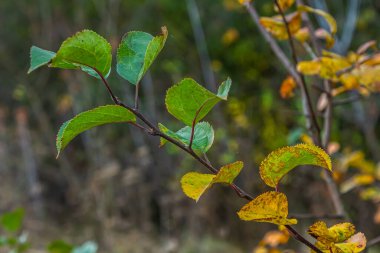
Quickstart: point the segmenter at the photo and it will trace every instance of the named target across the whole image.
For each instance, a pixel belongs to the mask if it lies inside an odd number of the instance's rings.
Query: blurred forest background
[[[29,50],[32,44],[55,52],[64,39],[85,28],[94,30],[109,40],[115,50],[124,33],[135,29],[158,35],[161,26],[166,25],[170,33],[166,46],[142,84],[141,108],[153,121],[177,128],[172,117],[166,112],[164,102],[165,90],[185,77],[192,77],[214,92],[218,84],[228,76],[234,81],[228,102],[219,105],[209,118],[216,130],[216,143],[209,153],[209,159],[219,166],[238,159],[244,161],[245,167],[237,182],[255,195],[268,188],[259,180],[258,165],[269,152],[280,147],[300,142],[306,133],[299,94],[288,100],[281,99],[279,89],[286,73],[261,36],[244,8],[234,0],[65,0],[0,0],[0,213],[21,207],[27,210],[23,230],[27,231],[34,250],[41,252],[51,240],[60,239],[77,244],[90,240],[98,242],[101,252],[203,252],[251,252],[267,230],[274,229],[273,225],[241,222],[235,213],[245,203],[226,187],[215,187],[196,204],[182,193],[178,179],[187,171],[195,168],[204,169],[192,159],[172,146],[158,149],[159,141],[125,125],[116,125],[100,127],[78,136],[56,161],[55,136],[61,124],[78,113],[99,105],[112,104],[109,96],[99,81],[79,71],[67,71],[45,68],[29,75],[26,74],[29,64]],[[375,93],[351,103],[344,103],[335,107],[332,140],[341,147],[332,157],[339,162],[354,154],[360,166],[375,166],[380,160],[380,96]],[[312,0],[311,5],[328,9],[339,24],[338,41],[335,51],[344,54],[367,41],[380,38],[380,2],[376,0],[340,0],[328,1]],[[284,190],[288,193],[291,213],[329,214],[334,211],[319,170],[297,170],[284,181]],[[358,191],[354,190],[342,195],[345,207],[357,228],[370,239],[380,234],[380,210],[373,202],[360,199]],[[119,97],[131,104],[134,92],[133,87],[112,72],[108,79]],[[255,0],[260,15],[273,15],[273,1]],[[315,220],[307,219],[297,225],[303,232]],[[298,248],[298,244],[291,240],[289,248]],[[318,91],[311,89],[314,101],[318,96]],[[285,42],[280,44],[286,49],[289,45]]]

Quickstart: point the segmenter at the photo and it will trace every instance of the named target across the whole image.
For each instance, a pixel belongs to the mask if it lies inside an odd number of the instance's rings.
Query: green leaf
[[[84,30],[77,33],[63,42],[56,55],[52,60],[50,66],[53,67],[67,69],[81,69],[88,74],[97,78],[101,78],[96,71],[97,69],[105,78],[109,75],[111,68],[112,55],[111,54],[111,46],[101,35],[89,30]]]
[[[176,118],[184,123],[190,127],[195,119],[196,124],[197,123],[206,116],[209,112],[218,102],[222,100],[226,100],[228,95],[229,89],[231,85],[231,80],[229,79],[223,83],[219,88],[218,95],[216,95],[209,91],[192,79],[186,78],[177,84],[171,87],[167,92],[165,100],[166,105],[168,112]]]
[[[299,144],[294,146],[281,148],[270,153],[263,161],[260,166],[260,175],[263,180],[267,185],[272,187],[276,187],[283,176],[296,167],[302,165],[313,165],[322,167],[332,171],[332,167],[330,158],[327,153],[318,147],[310,144]]]
[[[226,78],[228,79],[225,81],[219,86],[217,94],[218,97],[224,100],[227,100],[230,89],[232,84],[232,80],[230,78]]]
[[[49,253],[71,253],[73,249],[73,246],[64,241],[60,240],[57,240],[52,242],[48,245],[47,249]]]
[[[60,129],[57,136],[56,145],[58,153],[57,158],[60,153],[68,144],[68,143],[78,135],[83,132],[94,127],[102,125],[112,123],[135,122],[137,117],[128,110],[123,107],[116,105],[106,105],[108,106],[103,106],[78,114],[77,116],[63,124]]]
[[[214,131],[212,127],[209,123],[205,122],[201,122],[196,124],[194,130],[194,135],[193,139],[192,148],[195,151],[199,151],[202,153],[206,153],[211,147],[213,143],[214,139]],[[176,132],[171,131],[163,125],[159,124],[160,130],[169,136],[179,141],[188,146],[189,146],[190,142],[191,132],[192,128],[188,126],[185,127]],[[161,146],[167,142],[165,139],[161,138]]]
[[[95,242],[89,241],[87,242],[86,242],[80,246],[79,247],[75,247],[72,253],[96,253],[98,248],[97,244]]]
[[[24,216],[25,213],[23,209],[22,208],[18,208],[13,211],[3,214],[0,218],[0,223],[4,229],[10,232],[15,232],[21,228],[21,226]]]
[[[226,165],[219,169],[218,173],[216,175],[210,174],[204,174],[196,172],[191,172],[184,175],[181,180],[181,185],[184,193],[189,197],[197,201],[198,201],[205,191],[210,188],[213,184],[218,183],[226,184],[230,185],[238,175],[241,171],[243,167],[243,162],[239,161],[231,164]]]
[[[131,83],[137,85],[140,81],[151,65],[163,48],[165,44],[168,34],[166,27],[162,27],[162,35],[154,37],[148,33],[137,31],[133,31],[126,34],[123,38],[119,46],[117,53],[117,73],[122,77]]]
[[[280,225],[290,225],[297,224],[297,219],[288,219],[288,202],[286,197],[283,193],[277,192],[267,192],[262,194],[241,208],[241,209],[238,213],[239,218],[246,221],[266,222],[275,224]]]
[[[53,52],[46,50],[40,48],[35,46],[32,46],[30,52],[30,57],[31,61],[30,63],[30,67],[27,73],[29,73],[28,74],[42,66],[43,66],[49,63],[53,58],[56,54]]]

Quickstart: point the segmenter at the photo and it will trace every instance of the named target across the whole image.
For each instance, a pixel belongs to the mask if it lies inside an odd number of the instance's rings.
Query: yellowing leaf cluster
[[[318,240],[314,245],[324,252],[329,253],[356,253],[360,252],[364,250],[366,246],[366,239],[363,233],[359,233],[355,234],[355,226],[350,223],[340,223],[328,228],[326,223],[319,221],[309,227],[308,233],[312,236]]]
[[[364,50],[363,48],[358,50],[358,52],[350,52],[347,56],[343,56],[325,51],[322,56],[311,61],[303,61],[298,64],[297,69],[300,73],[307,75],[316,75],[321,78],[329,80],[335,83],[341,83],[342,87],[338,87],[333,91],[333,95],[337,95],[348,90],[356,89],[364,95],[368,94],[368,91],[380,91],[380,52],[372,55],[362,54],[357,53]]]

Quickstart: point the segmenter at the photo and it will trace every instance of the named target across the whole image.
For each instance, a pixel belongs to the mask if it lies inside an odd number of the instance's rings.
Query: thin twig
[[[137,110],[138,110],[139,104],[139,90],[140,82],[138,82],[135,87],[135,104],[134,108]]]
[[[320,130],[316,115],[312,106],[311,102],[311,98],[307,88],[305,79],[303,75],[299,73],[300,80],[299,85],[300,83],[301,92],[304,105],[304,109],[306,110],[306,114],[311,115],[311,118],[307,118],[308,126],[312,133],[312,137],[316,145],[321,146],[320,134]],[[279,0],[274,0],[275,4],[276,5],[281,16],[287,31],[288,39],[291,50],[292,57],[293,59],[294,67],[297,66],[298,62],[295,45],[293,37],[289,27],[289,24],[283,11],[278,1]]]

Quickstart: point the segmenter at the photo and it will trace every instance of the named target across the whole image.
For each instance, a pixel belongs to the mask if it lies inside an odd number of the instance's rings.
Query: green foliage
[[[0,217],[0,223],[4,230],[11,232],[15,232],[21,228],[22,223],[24,216],[24,210],[20,208],[19,208],[4,214]]]
[[[53,67],[67,69],[74,69],[81,68],[85,72],[95,77],[100,78],[95,69],[101,73],[104,77],[108,76],[111,70],[111,63],[112,59],[111,50],[111,46],[103,37],[92,31],[88,30],[84,30],[77,33],[63,42],[56,55],[52,60],[51,65]]]
[[[162,35],[154,37],[148,33],[137,31],[128,32],[123,38],[119,46],[117,53],[117,71],[119,75],[131,83],[137,85],[140,81],[155,59],[163,48],[165,44],[168,34],[166,27],[162,27]]]
[[[31,65],[28,71],[28,74],[42,66],[46,65],[47,64],[54,58],[56,54],[53,52],[46,50],[40,48],[35,46],[32,46],[30,52]]]
[[[193,139],[192,148],[194,151],[198,151],[202,153],[206,153],[211,147],[213,143],[214,139],[214,131],[212,127],[209,123],[205,122],[201,122],[196,124],[194,128],[194,135]],[[191,135],[192,129],[191,127],[187,126],[181,129],[176,132],[171,131],[163,125],[159,123],[159,127],[161,131],[176,140],[177,140],[186,145],[189,146],[190,142]],[[161,146],[167,142],[165,139],[161,138]]]
[[[128,110],[120,106],[114,105],[109,105],[105,106],[101,106],[96,108],[79,114],[72,119],[64,123],[61,127],[58,133],[56,143],[57,150],[59,155],[62,150],[67,146],[69,142],[73,139],[79,134],[85,131],[94,127],[106,124],[127,122],[128,123],[136,121],[136,117]]]
[[[47,246],[48,253],[71,253],[74,247],[66,242],[61,240],[57,240],[52,242]]]
[[[192,79],[186,78],[177,84],[171,87],[167,92],[165,100],[166,105],[168,112],[172,114],[173,116],[187,125],[190,126],[192,125],[193,121],[198,122],[206,116],[210,111],[218,102],[222,100],[226,100],[231,86],[231,80],[229,79],[226,81],[219,87],[218,94],[216,95],[209,91]]]

